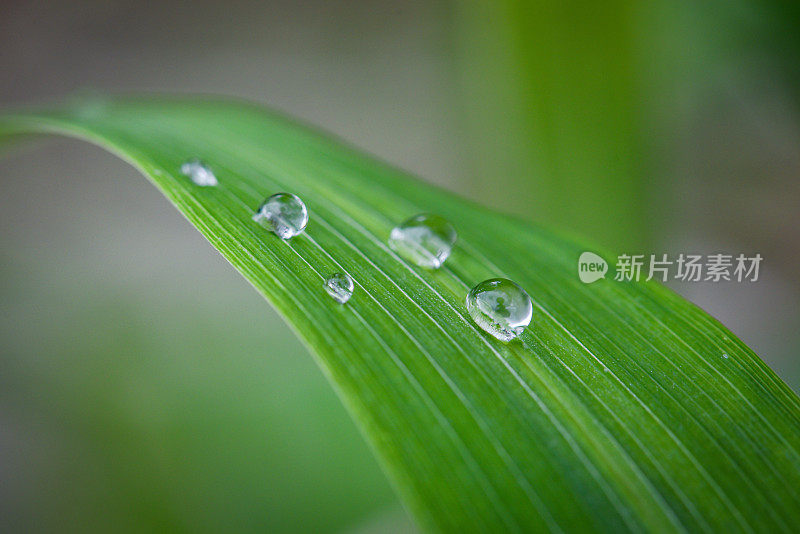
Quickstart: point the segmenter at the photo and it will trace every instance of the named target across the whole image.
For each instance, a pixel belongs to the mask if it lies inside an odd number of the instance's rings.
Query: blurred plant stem
[[[503,209],[546,224],[581,233],[615,249],[631,249],[646,243],[648,231],[644,184],[648,172],[644,142],[643,100],[637,72],[633,4],[625,1],[579,2],[502,0],[497,2],[467,2],[456,5],[458,54],[470,137],[475,194]]]

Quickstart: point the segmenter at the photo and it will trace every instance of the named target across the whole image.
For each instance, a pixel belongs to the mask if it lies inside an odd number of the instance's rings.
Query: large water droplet
[[[485,331],[501,341],[508,342],[520,335],[529,324],[532,317],[532,302],[528,294],[519,286],[510,280],[499,278],[484,281],[478,284],[469,291],[466,300],[467,310],[475,322]]]
[[[419,214],[409,219],[392,229],[388,243],[392,249],[405,259],[421,267],[437,269],[443,264],[450,254],[457,239],[457,234],[452,224],[440,216],[429,214]]]
[[[307,209],[303,201],[295,195],[288,193],[277,193],[266,199],[259,207],[253,217],[254,220],[283,239],[289,239],[303,232],[309,220]]]
[[[339,303],[342,304],[346,303],[352,295],[354,290],[354,280],[346,273],[337,272],[330,276],[325,283],[325,289],[330,296]]]
[[[218,181],[211,168],[202,161],[195,158],[184,162],[181,166],[181,173],[191,179],[196,185],[205,187],[218,185]]]

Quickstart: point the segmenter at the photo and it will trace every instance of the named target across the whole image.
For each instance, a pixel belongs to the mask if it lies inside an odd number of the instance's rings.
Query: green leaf
[[[0,134],[55,133],[81,138],[107,148],[141,170],[245,277],[274,305],[307,344],[364,433],[405,502],[424,528],[457,532],[483,530],[626,531],[789,531],[800,523],[800,400],[754,353],[709,315],[655,283],[622,283],[607,278],[586,286],[576,277],[577,258],[586,245],[487,210],[424,183],[309,129],[250,105],[228,101],[162,98],[95,100],[42,111],[9,113],[0,118]],[[534,320],[520,339],[504,345],[479,329],[464,310],[467,289],[484,279],[499,276],[513,279],[534,299]],[[385,244],[392,225],[418,212],[434,212],[452,221],[460,235],[455,251],[442,269],[428,272],[402,261]],[[284,242],[251,221],[251,215],[264,196],[286,190],[304,198],[312,218],[304,235]],[[340,306],[323,291],[323,278],[337,270],[348,271],[357,282],[354,297]],[[198,187],[178,172],[182,162],[197,156],[212,166],[219,180],[218,187]]]

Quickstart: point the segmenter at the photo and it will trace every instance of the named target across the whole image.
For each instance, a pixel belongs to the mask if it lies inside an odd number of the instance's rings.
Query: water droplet
[[[325,282],[325,288],[328,294],[336,301],[341,304],[346,303],[352,295],[354,290],[354,283],[352,277],[345,273],[337,272],[330,276]]]
[[[439,268],[449,256],[457,238],[457,234],[452,224],[440,216],[429,214],[419,214],[409,219],[392,229],[388,242],[390,247],[402,257],[418,266],[433,269]]]
[[[181,173],[191,179],[196,185],[204,187],[218,185],[218,181],[211,168],[199,159],[194,158],[185,162],[181,165]]]
[[[730,356],[726,353],[723,353],[722,356],[724,359],[728,359],[729,357]]]
[[[253,217],[254,220],[283,239],[289,239],[303,232],[309,220],[306,206],[300,198],[290,193],[278,193],[269,197],[261,204]]]
[[[467,296],[466,301],[467,310],[475,322],[485,331],[501,341],[508,342],[520,335],[532,320],[532,302],[528,294],[519,286],[508,279],[496,278],[481,282],[471,289]]]

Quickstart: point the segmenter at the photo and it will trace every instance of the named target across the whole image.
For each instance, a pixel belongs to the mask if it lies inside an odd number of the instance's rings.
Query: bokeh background
[[[304,119],[428,180],[506,212],[588,238],[613,253],[760,253],[765,260],[757,283],[675,283],[672,287],[720,319],[764,358],[796,391],[800,385],[800,107],[800,3],[779,0],[519,1],[466,2],[361,0],[142,2],[128,0],[5,2],[0,3],[0,106],[7,107],[93,91],[218,93],[251,99]],[[408,532],[414,529],[355,428],[306,351],[260,297],[140,175],[101,150],[72,141],[52,139],[1,153],[0,244],[0,527],[3,531]]]

